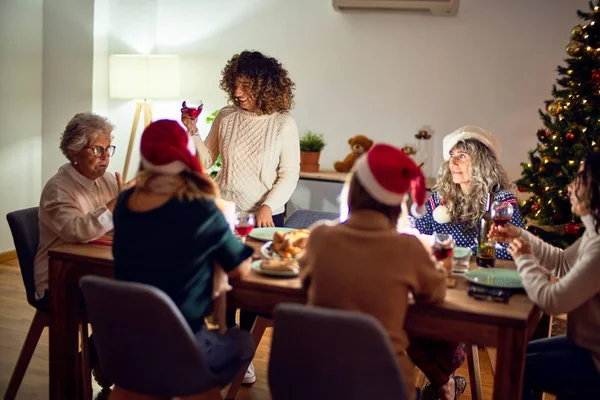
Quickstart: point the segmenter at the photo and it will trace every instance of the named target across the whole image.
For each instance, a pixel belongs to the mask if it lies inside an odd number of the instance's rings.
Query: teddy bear
[[[373,145],[373,141],[362,135],[358,135],[350,138],[348,142],[351,148],[351,153],[347,155],[343,161],[335,162],[334,167],[337,172],[349,172],[352,168],[356,160],[364,153],[368,152]]]

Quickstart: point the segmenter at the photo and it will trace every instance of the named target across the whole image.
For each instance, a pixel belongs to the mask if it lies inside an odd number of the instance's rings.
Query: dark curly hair
[[[594,218],[596,233],[599,233],[600,227],[600,152],[589,152],[585,158],[583,164],[583,170],[577,174],[577,177],[575,181],[575,194],[581,184],[586,186],[586,199],[579,199],[587,202],[589,207],[590,213]]]
[[[271,114],[275,112],[287,112],[293,107],[293,92],[295,85],[289,77],[288,72],[275,58],[268,57],[257,51],[244,51],[239,54],[234,55],[228,62],[222,72],[223,76],[219,86],[228,94],[230,102],[237,105],[237,101],[235,97],[236,79],[240,77],[249,78],[251,95],[256,102],[256,114]]]

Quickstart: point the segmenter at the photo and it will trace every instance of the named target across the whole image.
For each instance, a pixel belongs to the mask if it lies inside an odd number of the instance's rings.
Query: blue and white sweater
[[[457,246],[471,248],[476,255],[478,242],[478,236],[477,229],[467,229],[467,222],[453,222],[442,224],[435,221],[433,217],[433,212],[438,206],[442,205],[442,199],[438,192],[434,192],[429,198],[426,204],[426,213],[423,217],[415,219],[415,225],[421,234],[446,233],[451,234],[454,239]],[[515,196],[510,192],[502,189],[496,191],[494,194],[495,201],[510,202],[514,208],[514,212],[510,222],[514,225],[525,229]],[[508,244],[497,243],[496,248],[496,257],[500,259],[512,259],[507,250]]]

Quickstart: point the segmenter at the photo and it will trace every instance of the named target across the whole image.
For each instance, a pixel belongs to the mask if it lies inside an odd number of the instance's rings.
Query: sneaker
[[[256,376],[254,367],[252,363],[250,363],[248,368],[242,381],[242,384],[248,385],[253,384],[256,380]]]

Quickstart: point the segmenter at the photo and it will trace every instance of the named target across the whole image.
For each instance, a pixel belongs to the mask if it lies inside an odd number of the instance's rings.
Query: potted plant
[[[222,159],[220,154],[213,165],[213,166],[210,167],[208,171],[212,179],[216,178],[222,167]],[[219,111],[218,109],[211,114],[206,117],[206,123],[208,124],[212,124],[216,117]]]
[[[300,168],[301,172],[319,172],[319,162],[320,154],[326,144],[322,133],[316,133],[309,131],[300,138],[300,147],[301,163]]]

